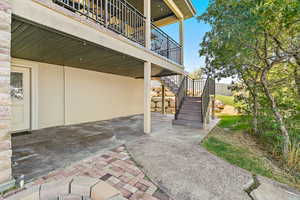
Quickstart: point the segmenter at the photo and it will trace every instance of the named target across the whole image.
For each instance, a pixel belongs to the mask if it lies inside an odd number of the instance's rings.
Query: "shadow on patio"
[[[53,170],[67,166],[75,162],[86,158],[100,151],[103,151],[114,148],[144,135],[143,130],[143,115],[134,115],[136,116],[125,117],[109,120],[66,126],[42,129],[43,130],[32,131],[32,134],[13,137],[12,142],[13,155],[12,159],[13,165],[13,173],[14,177],[18,177],[24,173],[26,182],[28,182],[36,178],[46,174]],[[154,117],[161,115],[157,114],[152,114],[153,121],[152,126],[154,127],[159,124],[160,117]],[[167,120],[171,123],[170,119]]]

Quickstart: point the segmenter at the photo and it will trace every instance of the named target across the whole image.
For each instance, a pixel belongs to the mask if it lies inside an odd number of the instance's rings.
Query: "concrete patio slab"
[[[215,125],[218,121],[214,121],[205,130],[171,125],[172,116],[163,116],[153,112],[152,117],[152,128],[153,132],[149,135],[144,135],[142,128],[143,119],[142,115],[65,127],[57,127],[53,129],[44,129],[30,135],[14,137],[14,172],[23,173],[28,177],[32,177],[35,181],[25,185],[30,187],[55,181],[60,181],[77,176],[87,176],[104,181],[120,191],[124,199],[185,200],[266,200],[275,199],[274,195],[283,199],[296,200],[300,199],[298,191],[291,190],[288,186],[273,182],[262,177],[258,177],[260,186],[248,194],[243,191],[252,184],[254,179],[249,172],[231,165],[200,147],[199,143]],[[125,143],[131,155],[129,155],[124,145],[119,145]],[[136,162],[131,161],[132,156]],[[28,148],[28,152],[22,151]]]
[[[128,150],[134,159],[142,168],[145,173],[168,194],[173,198],[177,200],[252,200],[244,190],[245,185],[252,181],[252,175],[248,172],[232,165],[208,152],[199,145],[200,141],[206,136],[209,131],[216,123],[214,120],[205,130],[201,129],[188,128],[183,126],[172,126],[170,122],[173,116],[163,116],[157,115],[153,121],[153,134],[141,137],[126,144]]]
[[[300,200],[300,192],[283,184],[282,184],[261,176],[258,176],[257,179],[260,185],[260,186],[251,192],[251,196],[253,197],[253,200]]]
[[[49,128],[33,131],[32,134],[13,137],[12,142],[13,155],[12,160],[13,164],[12,168],[14,177],[18,177],[24,173],[27,182],[50,172],[56,169],[67,166],[73,163],[88,157],[92,155],[96,152],[114,148],[136,138],[144,135],[143,130],[143,115],[134,115],[136,116],[125,117],[109,120],[74,125]]]

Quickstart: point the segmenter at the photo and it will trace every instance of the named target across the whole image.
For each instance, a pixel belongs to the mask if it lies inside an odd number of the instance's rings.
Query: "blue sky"
[[[199,44],[202,40],[202,39],[206,32],[210,30],[210,26],[201,22],[199,22],[196,18],[196,16],[198,16],[205,12],[208,6],[208,0],[192,0],[193,3],[197,11],[197,13],[195,17],[187,20],[185,20],[185,40],[184,55],[184,59],[186,70],[190,72],[200,67],[205,65],[204,60],[204,58],[200,58],[198,52],[200,48]],[[179,37],[178,30],[179,30],[178,23],[174,24],[172,24],[165,27],[163,27],[163,30],[171,36],[173,37],[177,42]]]
[[[197,20],[197,16],[203,14],[207,8],[209,0],[192,0],[193,4],[197,11],[196,16],[192,18],[185,21],[185,38],[184,55],[184,59],[185,67],[186,71],[191,72],[196,69],[200,67],[205,67],[205,61],[204,57],[199,57],[200,42],[201,42],[206,32],[210,30],[210,26],[209,25]],[[174,39],[177,41],[179,40],[179,26],[177,22],[176,24],[172,24],[164,27],[162,29]],[[228,83],[228,84],[232,82],[232,78],[223,78],[217,82],[224,83]]]

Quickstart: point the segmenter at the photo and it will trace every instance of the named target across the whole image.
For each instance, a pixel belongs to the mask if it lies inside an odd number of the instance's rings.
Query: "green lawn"
[[[229,115],[221,114],[217,116],[221,119],[221,120],[218,125],[222,128],[228,128],[234,130],[248,130],[250,128],[249,125],[249,117],[244,115]]]
[[[236,165],[249,171],[253,173],[254,174],[258,174],[269,177],[273,177],[272,172],[270,169],[265,168],[261,160],[257,158],[251,156],[249,151],[246,149],[229,144],[222,141],[214,137],[209,137],[208,139],[204,141],[203,145],[207,150],[224,159],[230,163],[234,165]]]
[[[222,103],[226,105],[235,106],[234,97],[232,96],[226,96],[220,95],[216,95],[216,99],[221,101]]]
[[[276,163],[269,159],[267,152],[264,152],[263,148],[260,148],[259,146],[248,131],[250,127],[249,122],[249,117],[242,115],[223,115],[218,116],[221,120],[218,125],[218,126],[213,129],[206,138],[202,141],[201,145],[205,148],[210,152],[232,164],[245,169],[255,175],[260,175],[268,177],[275,180],[295,187],[300,189],[300,179],[290,174],[283,169],[279,168]]]

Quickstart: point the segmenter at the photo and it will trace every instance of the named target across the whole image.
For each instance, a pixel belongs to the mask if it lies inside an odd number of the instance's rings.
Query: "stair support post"
[[[211,95],[211,110],[212,112],[211,117],[213,121],[215,118],[215,95]]]
[[[203,118],[203,128],[205,129],[210,122],[210,118],[211,112],[210,114],[211,110],[209,109],[211,105],[211,100],[209,95],[209,100],[208,101],[209,103],[208,108],[206,114]]]
[[[161,88],[162,94],[162,114],[165,115],[165,87],[163,83]]]
[[[195,80],[194,79],[192,80],[193,86],[193,96],[195,96]]]
[[[211,110],[208,108],[206,116],[206,124],[209,124],[210,122],[210,114]],[[210,105],[209,106],[210,108]]]
[[[186,92],[185,90],[185,96],[188,96],[188,88],[189,90],[188,83],[188,78],[186,75],[185,79],[186,77],[185,84],[185,88]]]

